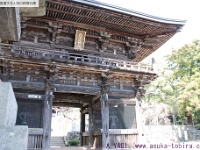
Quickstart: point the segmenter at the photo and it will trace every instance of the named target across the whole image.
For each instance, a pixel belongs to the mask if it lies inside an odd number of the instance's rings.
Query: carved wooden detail
[[[139,50],[140,52],[141,47],[143,43],[142,40],[137,39],[135,38],[127,37],[128,42],[127,40],[126,45],[126,50],[127,56],[128,58],[133,60],[134,59],[136,58],[136,54]]]
[[[50,33],[47,32],[47,30],[42,30],[42,31],[38,29],[27,28],[23,28],[25,29],[22,29],[22,35],[21,39],[24,40],[30,41],[36,43],[49,43],[50,41]]]
[[[102,32],[104,31],[100,32],[99,39],[98,37],[97,49],[98,51],[103,52],[106,50],[107,50],[109,43],[109,39],[110,41],[111,34],[107,32]]]

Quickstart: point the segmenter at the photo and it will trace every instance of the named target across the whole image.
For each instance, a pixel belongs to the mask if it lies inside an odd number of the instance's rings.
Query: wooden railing
[[[42,150],[43,146],[42,147],[43,135],[43,129],[41,128],[29,128],[28,144],[28,150]]]
[[[138,133],[137,129],[109,129],[109,140],[110,138],[109,147],[112,149],[119,148],[123,149],[124,148],[133,148],[135,143],[136,145],[138,142]],[[102,147],[102,132],[100,131],[94,131],[93,134],[93,147],[98,148]],[[89,132],[84,132],[82,135],[82,141],[84,146],[88,146],[89,142]]]
[[[81,142],[82,146],[88,146],[89,144],[89,132],[83,132],[82,135],[82,144]]]
[[[93,134],[93,141],[94,139],[93,143],[93,147],[97,148],[101,148],[102,146],[102,135],[101,131],[94,131]]]
[[[114,68],[125,70],[139,71],[142,72],[152,72],[152,66],[150,65],[128,61],[116,59],[94,56],[90,55],[86,55],[78,53],[70,53],[66,51],[68,50],[63,49],[57,50],[43,49],[39,48],[27,47],[17,46],[9,44],[6,44],[0,43],[0,55],[11,55],[15,57],[31,58],[38,59],[51,59],[62,62],[78,63],[95,66],[97,65]]]
[[[124,148],[133,148],[135,143],[136,145],[138,142],[138,133],[137,129],[111,129],[109,130],[110,138],[110,148],[112,149],[119,148],[123,149]]]

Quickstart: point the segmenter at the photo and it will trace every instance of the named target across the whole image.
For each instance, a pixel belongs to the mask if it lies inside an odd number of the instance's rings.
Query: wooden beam
[[[14,80],[16,81],[11,80],[10,82],[11,82],[14,89],[23,89],[30,90],[28,89],[35,91],[33,90],[38,91],[44,91],[45,89],[45,84],[42,82],[30,82],[22,81],[18,81]]]
[[[93,96],[85,95],[81,94],[65,93],[55,93],[54,103],[55,102],[68,102],[83,103],[88,103],[92,101]]]
[[[77,94],[75,97],[77,100],[78,102],[79,100],[82,101],[83,103],[87,103],[89,102],[93,100],[91,99],[96,99],[100,96],[98,96],[100,93],[100,87],[91,87],[74,85],[58,84],[52,84],[53,88],[54,86],[56,90],[56,92],[60,93],[58,92],[64,93]],[[34,91],[44,91],[44,83],[42,82],[33,82],[21,81],[11,80],[11,82],[13,86],[14,89],[24,89]],[[117,96],[130,98],[135,97],[135,93],[134,88],[129,90],[124,90],[126,89],[121,90],[119,89],[115,89],[111,88],[109,94],[109,96]],[[65,96],[57,96],[56,101],[65,101]],[[79,98],[78,94],[82,94],[91,95],[91,96],[87,97],[88,96],[80,97]],[[96,96],[92,98],[92,96],[92,95],[98,95]],[[69,97],[70,100],[73,100],[72,96],[71,98]],[[67,101],[67,98],[66,99]]]
[[[63,102],[53,102],[53,106],[67,107],[72,107],[81,108],[83,105],[79,103],[75,103]]]
[[[98,87],[94,87],[80,86],[64,85],[62,85],[54,84],[56,88],[56,91],[59,92],[64,92],[73,93],[82,94],[95,95],[99,95],[100,91],[100,88]],[[109,93],[110,96],[119,96],[124,97],[131,98],[135,96],[135,91],[133,90],[124,90],[112,89],[112,87]],[[99,96],[95,97],[98,98],[98,97]]]
[[[126,90],[122,89],[124,90],[113,89],[111,88],[109,92],[109,96],[118,96],[122,97],[131,98],[135,96],[135,92],[134,89],[130,90]]]
[[[75,94],[80,94],[95,95],[99,95],[100,91],[100,89],[99,87],[95,87],[79,86],[72,85],[60,84],[52,84],[54,85],[52,86],[56,88],[56,92],[61,92]],[[12,84],[14,89],[22,89],[40,91],[38,90],[44,91],[44,83],[40,82],[35,82],[17,81],[11,81]],[[135,96],[135,91],[133,90],[124,90],[112,89],[111,87],[109,94],[111,96],[117,96],[131,98]],[[88,102],[86,101],[90,102],[90,97],[85,97],[86,99],[85,101],[84,99],[81,101]],[[63,95],[63,97],[61,96],[63,99],[64,97]],[[98,96],[94,98],[98,98]],[[92,96],[91,99],[92,101]],[[58,100],[57,97],[56,99]]]
[[[56,92],[60,92],[71,93],[83,94],[94,95],[98,95],[100,92],[100,88],[96,87],[79,86],[69,85],[57,84],[54,84],[55,89],[56,87]]]
[[[120,105],[120,104],[125,105],[123,104],[132,105],[136,105],[136,101],[129,100],[125,100],[113,99],[109,99],[108,102],[109,104]]]

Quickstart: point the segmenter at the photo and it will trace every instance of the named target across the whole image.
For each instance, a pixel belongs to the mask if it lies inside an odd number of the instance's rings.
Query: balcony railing
[[[76,53],[71,53],[67,52],[67,49],[54,50],[48,49],[44,49],[31,47],[17,46],[9,44],[6,44],[0,43],[0,55],[10,55],[14,57],[30,58],[37,59],[44,59],[42,60],[48,59],[57,61],[61,62],[78,63],[87,65],[96,66],[108,67],[117,69],[134,71],[147,72],[153,72],[153,69],[151,65],[122,60],[115,59],[102,57],[97,56],[93,56],[89,54],[88,55]]]

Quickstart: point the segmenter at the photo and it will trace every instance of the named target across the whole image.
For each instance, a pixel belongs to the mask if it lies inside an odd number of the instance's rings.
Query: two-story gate
[[[68,1],[62,0],[46,0],[46,15],[42,17],[21,16],[21,37],[19,41],[3,41],[0,44],[0,76],[3,81],[11,81],[19,105],[17,124],[29,126],[29,149],[49,149],[51,132],[51,122],[52,106],[77,107],[81,108],[81,144],[89,146],[102,147],[102,149],[115,148],[131,148],[133,144],[138,142],[138,138],[140,134],[139,119],[139,109],[140,97],[144,94],[143,86],[157,77],[151,65],[146,65],[139,62],[152,53],[173,36],[184,25],[185,21],[159,18],[90,0],[72,0]],[[84,121],[85,114],[89,114],[89,131],[85,132]]]

